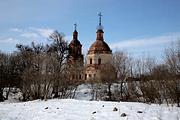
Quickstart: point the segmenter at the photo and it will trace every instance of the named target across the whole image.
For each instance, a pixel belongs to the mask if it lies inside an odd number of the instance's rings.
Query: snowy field
[[[12,103],[4,102],[0,103],[0,120],[180,120],[180,108],[174,107],[170,107],[155,105],[150,105],[141,103],[123,102],[113,102],[91,101],[73,100],[71,99],[52,99],[54,100],[43,101],[39,100],[26,102]]]

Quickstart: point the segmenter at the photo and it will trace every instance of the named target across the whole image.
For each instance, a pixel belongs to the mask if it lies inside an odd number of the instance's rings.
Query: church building
[[[70,50],[69,53],[71,57],[70,56],[69,60],[71,64],[77,63],[75,64],[80,64],[82,69],[79,69],[81,72],[78,72],[79,79],[80,78],[88,82],[89,81],[103,81],[103,79],[115,79],[115,70],[113,66],[112,65],[112,51],[106,42],[105,42],[103,34],[104,34],[103,27],[101,24],[101,18],[102,16],[100,12],[99,17],[99,24],[97,27],[96,35],[96,39],[95,41],[90,47],[87,54],[87,59],[86,57],[87,63],[83,66],[83,56],[81,50],[82,46],[80,42],[77,38],[78,36],[78,32],[76,31],[76,27],[75,25],[75,30],[73,34],[73,39],[69,45]],[[81,75],[79,74],[81,73]],[[73,78],[75,78],[74,76]],[[82,68],[83,67],[83,70]]]

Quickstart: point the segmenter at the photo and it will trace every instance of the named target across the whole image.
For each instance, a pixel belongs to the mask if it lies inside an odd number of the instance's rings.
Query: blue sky
[[[48,42],[47,37],[53,30],[57,30],[64,33],[66,35],[66,39],[70,42],[74,28],[73,24],[77,22],[78,26],[77,29],[79,33],[79,39],[83,45],[83,51],[85,55],[91,44],[95,41],[96,35],[96,27],[98,23],[98,12],[102,12],[103,16],[102,19],[102,23],[104,27],[105,36],[105,40],[110,46],[113,51],[120,50],[125,50],[132,54],[136,56],[141,56],[146,54],[160,58],[162,55],[165,47],[169,46],[171,42],[180,39],[180,13],[179,15],[180,7],[180,0],[0,0],[0,50],[4,52],[11,52],[15,50],[16,43],[30,44],[33,41],[46,44]]]

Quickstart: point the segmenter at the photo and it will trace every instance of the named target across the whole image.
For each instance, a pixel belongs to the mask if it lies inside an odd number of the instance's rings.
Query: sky
[[[101,12],[103,16],[102,17],[102,24],[104,28],[104,36],[105,40],[114,52],[120,50],[126,51],[135,56],[139,56],[148,55],[159,58],[162,58],[164,51],[173,41],[177,41],[180,37],[180,13],[179,15],[180,7],[180,0],[0,0],[0,51],[8,53],[11,53],[17,49],[15,47],[17,43],[25,44],[25,45],[29,44],[33,41],[37,43],[42,43],[44,44],[49,43],[48,36],[55,30],[57,30],[65,35],[65,39],[70,42],[72,38],[72,33],[74,30],[74,23],[77,23],[77,30],[79,34],[79,39],[83,46],[83,53],[86,54],[91,44],[95,41],[96,37],[96,28],[98,24],[98,13]]]

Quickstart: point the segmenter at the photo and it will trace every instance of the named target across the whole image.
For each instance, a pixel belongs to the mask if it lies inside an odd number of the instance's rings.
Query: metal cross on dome
[[[98,13],[99,19],[99,24],[101,27],[101,20],[102,14],[100,13],[102,12]]]

